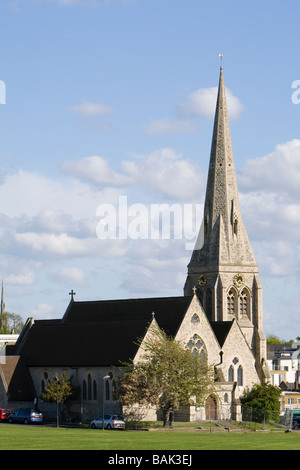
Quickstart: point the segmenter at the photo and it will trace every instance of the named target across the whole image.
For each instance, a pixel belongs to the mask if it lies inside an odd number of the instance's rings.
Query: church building
[[[214,366],[218,373],[218,391],[213,395],[207,397],[204,407],[185,407],[175,412],[175,419],[195,421],[201,419],[241,419],[239,399],[245,388],[250,388],[257,383],[270,382],[270,375],[266,360],[266,341],[263,329],[262,288],[256,263],[241,215],[234,163],[222,67],[221,67],[202,225],[188,268],[183,296],[173,297],[91,301],[75,301],[73,295],[65,313],[61,319],[49,320],[36,320],[29,318],[15,345],[7,351],[6,363],[0,365],[0,406],[14,408],[37,399],[41,410],[48,408],[40,397],[48,383],[56,375],[66,371],[74,384],[80,386],[82,396],[68,408],[69,414],[82,421],[95,418],[105,404],[105,412],[121,413],[122,409],[116,399],[116,384],[118,375],[122,373],[120,365],[138,357],[139,348],[135,341],[146,336],[149,326],[155,324],[188,348],[195,354],[205,354],[208,363]],[[144,419],[159,419],[155,409],[149,409]]]

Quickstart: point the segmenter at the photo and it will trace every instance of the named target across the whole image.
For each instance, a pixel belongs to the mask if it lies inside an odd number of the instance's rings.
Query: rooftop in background
[[[273,344],[268,344],[267,347],[267,355],[268,359],[270,359],[281,356],[282,357],[290,357],[300,349],[300,342],[295,342],[291,343]],[[300,355],[300,350],[299,353]]]
[[[18,340],[19,334],[0,334],[0,344],[5,343],[14,343]]]

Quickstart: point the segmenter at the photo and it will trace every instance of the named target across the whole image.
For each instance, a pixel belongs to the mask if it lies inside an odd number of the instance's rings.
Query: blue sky
[[[299,53],[298,1],[269,1],[259,2],[177,0],[0,0],[0,80],[6,84],[6,104],[0,104],[0,223],[0,274],[4,277],[7,309],[28,318],[60,318],[67,307],[70,289],[75,289],[77,300],[173,295],[181,295],[191,252],[185,249],[184,240],[99,240],[96,235],[97,207],[103,203],[118,205],[119,196],[127,196],[128,204],[181,203],[203,203],[213,124],[214,90],[218,83],[220,62],[219,53],[223,54],[224,77],[228,95],[233,146],[243,217],[259,267],[264,291],[264,324],[266,333],[289,339],[300,335],[299,314],[300,145],[299,128],[300,106],[292,102],[292,82],[300,80]]]

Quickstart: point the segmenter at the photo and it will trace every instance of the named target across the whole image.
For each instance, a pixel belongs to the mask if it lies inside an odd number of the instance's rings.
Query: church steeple
[[[188,267],[188,274],[184,289],[184,295],[192,296],[195,291],[210,322],[219,322],[236,321],[241,329],[257,361],[257,367],[261,372],[261,364],[266,355],[266,343],[262,323],[262,289],[259,278],[258,269],[242,219],[240,208],[233,154],[222,66],[221,65],[209,166],[202,227]]]
[[[238,269],[257,266],[241,216],[235,170],[224,82],[223,69],[221,65],[212,141],[204,209],[202,229],[189,264],[189,276],[185,289],[185,294],[191,295],[193,286],[198,284],[196,276],[202,273],[213,272],[218,272],[227,266],[233,266]]]
[[[6,327],[6,312],[5,307],[4,290],[4,281],[2,277],[2,281],[1,298],[1,305],[0,322],[0,327],[1,329],[5,329]]]
[[[2,282],[1,299],[1,315],[5,314],[5,307],[4,290],[4,281],[2,277]]]

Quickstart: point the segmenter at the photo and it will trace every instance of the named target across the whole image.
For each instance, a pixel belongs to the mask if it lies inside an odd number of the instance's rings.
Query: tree
[[[267,343],[270,344],[282,344],[282,340],[278,339],[280,338],[274,335],[268,335],[267,338]]]
[[[78,398],[80,390],[80,387],[74,386],[68,377],[67,372],[64,370],[60,378],[57,374],[56,374],[52,382],[50,382],[41,397],[44,401],[52,403],[56,401],[56,414],[57,428],[59,425],[59,404],[63,403],[69,400]]]
[[[268,335],[266,339],[267,339],[267,344],[279,344],[292,343],[295,341],[292,339],[287,341],[284,339],[280,339],[278,336],[274,335],[270,335],[272,334]]]
[[[255,384],[251,390],[244,390],[244,394],[240,399],[241,403],[246,407],[243,416],[244,420],[249,420],[250,414],[253,421],[259,421],[257,422],[279,421],[280,411],[280,402],[281,390],[277,387],[270,384],[262,384],[264,385]]]
[[[80,387],[74,386],[68,376],[66,371],[63,371],[62,375],[59,378],[57,374],[55,377],[48,385],[41,397],[43,401],[50,402],[54,402],[63,403],[69,400],[75,399],[79,397]]]
[[[157,327],[143,340],[138,342],[143,351],[141,359],[137,362],[128,364],[124,374],[119,381],[118,400],[121,404],[129,406],[136,404],[147,406],[154,405],[163,412],[165,426],[171,411],[178,409],[180,405],[191,405],[198,406],[203,405],[205,398],[214,391],[214,369],[208,366],[206,357],[195,356],[182,345]]]
[[[10,334],[13,330],[15,334],[20,334],[24,326],[24,323],[21,316],[18,314],[11,313],[7,312],[5,312],[0,315],[2,316],[1,321],[2,326],[0,329],[0,334]]]

